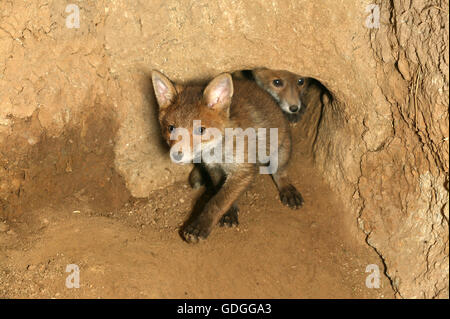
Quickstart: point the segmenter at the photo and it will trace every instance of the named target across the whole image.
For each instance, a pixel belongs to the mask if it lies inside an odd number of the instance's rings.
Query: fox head
[[[272,96],[277,102],[283,111],[289,114],[300,114],[304,112],[306,108],[306,101],[307,89],[309,85],[309,79],[284,70],[274,70],[263,68],[252,70],[252,74],[257,84],[263,89],[272,95]]]
[[[171,149],[170,155],[173,160],[180,163],[187,163],[199,158],[203,152],[210,150],[222,142],[225,130],[229,125],[230,109],[233,93],[233,82],[230,74],[226,73],[220,75],[215,78],[204,88],[200,86],[191,86],[175,85],[169,78],[157,71],[152,71],[152,78],[153,86],[159,109],[159,120],[163,137]]]

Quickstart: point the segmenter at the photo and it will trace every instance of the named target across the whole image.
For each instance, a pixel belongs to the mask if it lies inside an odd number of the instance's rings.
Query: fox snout
[[[279,98],[282,103],[282,108],[288,113],[300,113],[304,105],[303,105],[301,97],[302,96],[301,92],[299,92],[295,90],[291,90],[290,94],[280,94]],[[285,92],[280,92],[283,93],[287,93]]]
[[[303,105],[300,99],[297,99],[299,100],[293,103],[291,102],[290,104],[289,102],[285,100],[281,100],[281,107],[285,112],[295,114],[295,113],[299,113],[302,111],[303,107]]]
[[[194,154],[188,150],[184,151],[177,147],[172,147],[169,153],[171,159],[174,163],[181,164],[186,164],[190,163],[198,157],[198,155]]]
[[[169,153],[171,159],[174,163],[183,164],[190,163],[195,157],[195,151],[190,143],[190,136],[186,136],[187,140],[183,140],[183,138],[179,138],[170,140],[169,143],[170,148]]]
[[[298,105],[291,105],[290,104],[289,109],[292,113],[295,113],[300,110],[300,106]]]
[[[171,156],[176,162],[180,162],[183,158],[184,155],[183,152],[178,150],[179,151],[171,151],[170,156],[171,154]]]

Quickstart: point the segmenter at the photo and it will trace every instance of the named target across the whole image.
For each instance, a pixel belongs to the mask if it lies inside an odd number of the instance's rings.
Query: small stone
[[[34,265],[29,265],[26,267],[28,268],[26,269],[31,271],[35,269],[37,267]]]
[[[179,199],[180,203],[184,203],[184,199],[182,198]]]

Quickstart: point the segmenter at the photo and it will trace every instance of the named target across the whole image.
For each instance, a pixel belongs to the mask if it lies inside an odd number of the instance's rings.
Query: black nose
[[[292,112],[297,112],[299,109],[300,108],[296,105],[291,105],[290,107],[289,105],[289,110]]]
[[[173,151],[175,152],[171,152],[172,158],[176,161],[180,161],[183,157],[183,152],[181,151]]]

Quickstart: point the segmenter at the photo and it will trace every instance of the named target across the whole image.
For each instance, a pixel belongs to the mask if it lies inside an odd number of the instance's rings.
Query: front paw
[[[293,209],[297,209],[301,207],[303,205],[304,201],[301,195],[293,185],[289,184],[289,185],[280,190],[280,199],[284,205],[285,205]]]
[[[194,167],[189,176],[189,183],[192,189],[196,190],[203,186],[205,183],[202,175],[201,174],[200,170],[198,167]]]
[[[184,227],[181,232],[181,234],[184,240],[189,243],[197,243],[207,238],[211,231],[211,225],[203,220],[195,219]]]
[[[232,206],[221,218],[219,222],[219,225],[222,227],[226,226],[229,227],[238,226],[239,224],[238,218],[239,208],[236,206]]]
[[[196,190],[202,187],[204,184],[202,180],[189,180],[189,183],[192,189]]]

